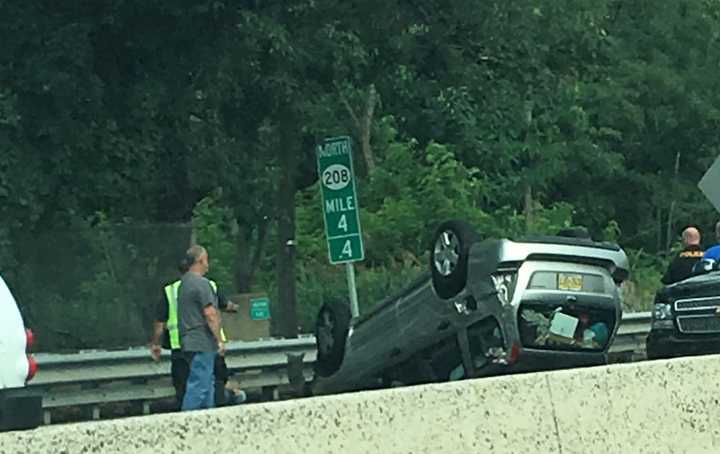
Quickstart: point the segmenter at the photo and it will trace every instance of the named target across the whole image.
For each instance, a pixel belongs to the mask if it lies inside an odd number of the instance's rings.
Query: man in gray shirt
[[[209,282],[204,276],[209,271],[209,259],[206,249],[196,244],[187,251],[188,261],[192,264],[187,272],[182,276],[178,300],[178,315],[180,338],[183,352],[190,357],[190,373],[187,380],[186,390],[181,407],[183,411],[214,407],[214,362],[217,354],[223,355],[225,348],[220,331],[220,318],[217,297]]]

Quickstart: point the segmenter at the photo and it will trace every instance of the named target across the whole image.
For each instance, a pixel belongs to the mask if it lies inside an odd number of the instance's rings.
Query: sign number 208
[[[325,169],[322,174],[322,179],[323,185],[332,190],[339,190],[345,188],[350,182],[350,171],[346,166],[339,164],[333,164]]]

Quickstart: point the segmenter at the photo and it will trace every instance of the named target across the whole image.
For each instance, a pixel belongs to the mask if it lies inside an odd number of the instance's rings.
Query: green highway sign
[[[318,173],[320,180],[326,235],[328,246],[330,263],[337,264],[364,260],[364,251],[361,232],[352,160],[351,143],[350,137],[342,136],[327,139],[317,147],[317,155]]]
[[[250,316],[251,320],[266,320],[270,319],[270,304],[269,299],[265,297],[259,298],[252,298],[250,301]]]

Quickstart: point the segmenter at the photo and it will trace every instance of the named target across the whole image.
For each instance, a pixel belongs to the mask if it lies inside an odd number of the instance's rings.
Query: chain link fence
[[[100,225],[94,227],[84,226],[21,236],[13,240],[12,249],[16,266],[3,270],[3,276],[16,297],[28,326],[32,328],[38,338],[37,351],[76,351],[80,349],[113,349],[146,344],[149,338],[156,307],[161,297],[163,285],[178,276],[178,261],[190,243],[192,230],[190,224]]]

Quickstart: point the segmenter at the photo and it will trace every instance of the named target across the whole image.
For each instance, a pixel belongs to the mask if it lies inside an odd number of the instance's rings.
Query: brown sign
[[[251,317],[251,301],[261,298],[268,298],[267,293],[246,293],[242,294],[229,295],[229,300],[238,305],[238,309],[237,313],[222,313],[222,324],[229,341],[237,340],[248,341],[252,341],[270,337],[270,320],[253,320]]]

